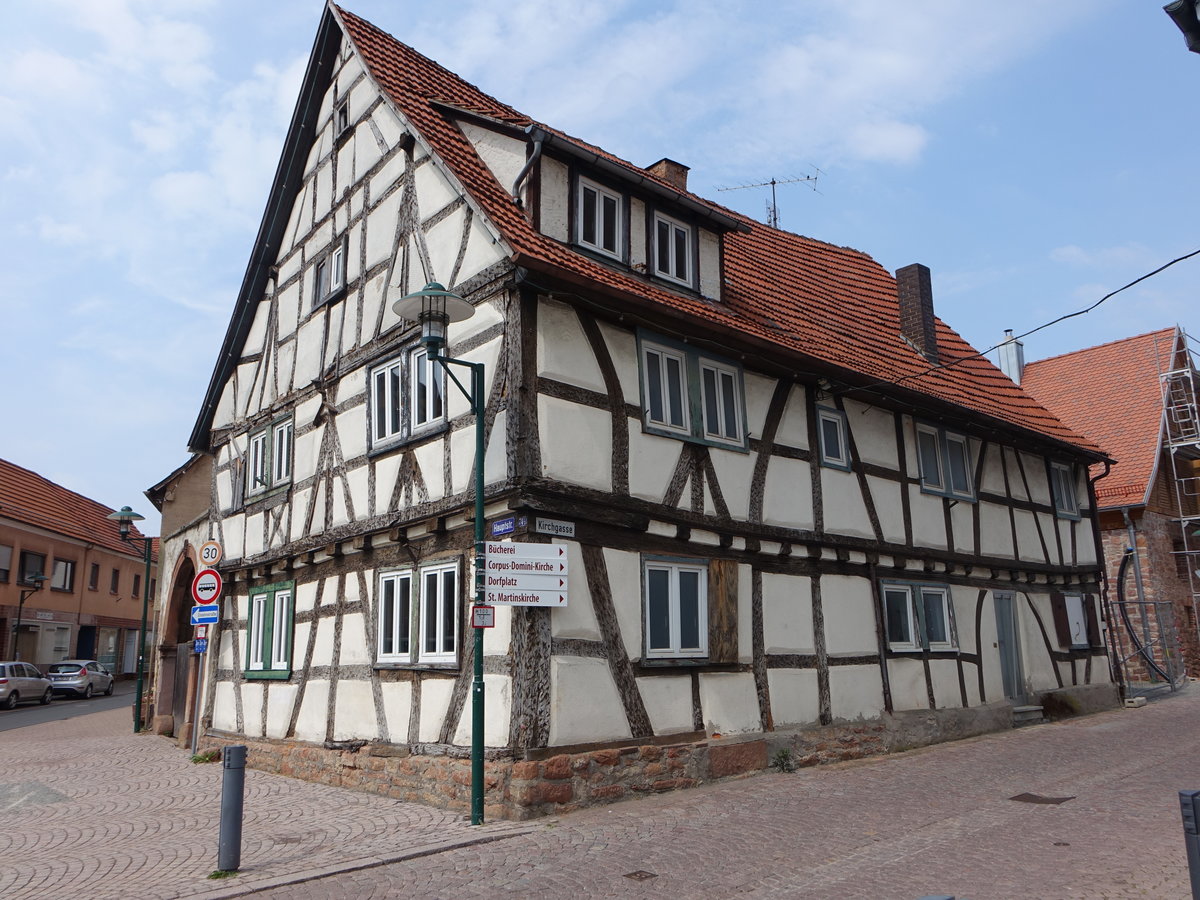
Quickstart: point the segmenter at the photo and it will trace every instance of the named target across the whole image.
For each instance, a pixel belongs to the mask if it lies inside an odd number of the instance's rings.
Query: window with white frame
[[[576,242],[593,250],[618,259],[623,258],[623,233],[622,196],[584,178],[578,180],[576,215]]]
[[[291,479],[294,448],[294,423],[290,417],[273,422],[268,426],[250,434],[248,442],[248,476],[245,490],[248,498],[288,483]]]
[[[736,364],[700,353],[693,348],[666,339],[639,334],[644,425],[647,431],[681,437],[721,446],[745,447],[744,390],[742,370]]]
[[[850,469],[850,459],[847,436],[847,421],[843,411],[819,406],[816,410],[821,463],[826,466],[846,470]]]
[[[918,457],[922,489],[928,492],[961,499],[974,499],[973,481],[970,468],[970,453],[969,440],[966,436],[921,423],[917,423],[916,430]]]
[[[654,271],[656,275],[690,286],[693,282],[692,271],[692,246],[693,240],[691,227],[661,213],[654,213],[654,245],[652,257],[654,261]]]
[[[246,661],[244,675],[250,678],[284,679],[290,676],[294,625],[293,593],[294,582],[285,582],[252,589],[249,596],[246,635]]]
[[[378,640],[378,660],[383,661],[411,662],[412,575],[411,571],[386,573],[380,576],[378,612],[379,617]]]
[[[1056,512],[1060,516],[1068,518],[1079,518],[1079,509],[1076,491],[1076,481],[1073,467],[1067,464],[1052,462],[1050,466],[1050,474],[1051,490]]]
[[[458,562],[446,564],[422,567],[420,571],[421,587],[421,604],[419,616],[419,646],[417,650],[417,662],[442,663],[456,662],[458,621]]]
[[[896,583],[887,583],[882,586],[885,626],[889,649],[894,651],[951,650],[956,648],[952,609],[948,589],[940,586]]]
[[[679,561],[649,559],[644,562],[644,615],[645,653],[648,658],[694,658],[708,656],[708,629],[707,566]]]
[[[378,620],[377,660],[381,663],[406,664],[451,664],[457,662],[460,599],[459,592],[459,561],[451,560],[410,569],[382,573],[379,579],[377,612]]]
[[[372,447],[386,446],[402,440],[419,431],[431,428],[445,421],[446,411],[444,366],[430,359],[428,351],[423,347],[417,347],[400,356],[372,369],[369,378],[371,420],[370,429]]]
[[[335,241],[328,253],[318,259],[313,265],[313,286],[312,303],[314,307],[334,299],[345,286],[346,272],[347,246],[345,237]]]
[[[53,560],[50,583],[52,589],[67,591],[73,590],[75,561],[57,559]]]

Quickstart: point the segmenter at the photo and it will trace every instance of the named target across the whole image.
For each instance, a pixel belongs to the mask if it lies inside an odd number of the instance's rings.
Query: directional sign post
[[[508,542],[486,542],[485,602],[490,605],[509,606],[566,606],[568,597],[569,565],[566,547],[561,545]]]
[[[219,620],[219,604],[209,604],[193,606],[190,611],[191,624],[194,626],[202,625],[217,624]]]
[[[212,569],[202,569],[195,577],[192,583],[191,593],[195,603],[201,605],[213,603],[220,598],[223,587],[223,581],[219,573]]]

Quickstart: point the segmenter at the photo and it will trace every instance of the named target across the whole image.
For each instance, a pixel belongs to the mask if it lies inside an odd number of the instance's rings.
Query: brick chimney
[[[689,167],[668,158],[664,158],[650,166],[646,167],[646,171],[681,191],[686,191]]]
[[[937,364],[938,358],[930,270],[922,264],[915,263],[897,270],[895,274],[898,295],[901,335],[916,347],[931,364]]]

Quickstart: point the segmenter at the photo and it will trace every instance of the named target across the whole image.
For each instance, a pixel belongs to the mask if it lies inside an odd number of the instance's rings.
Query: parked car
[[[65,660],[48,666],[48,673],[54,694],[69,694],[89,698],[95,693],[102,692],[106,695],[112,695],[114,688],[114,676],[104,665],[94,660]]]
[[[43,704],[48,704],[53,697],[52,682],[43,676],[35,666],[21,662],[0,662],[0,707],[11,710],[20,702],[38,701]]]

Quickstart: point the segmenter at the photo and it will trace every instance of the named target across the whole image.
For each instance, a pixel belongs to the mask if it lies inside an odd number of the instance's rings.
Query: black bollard
[[[244,777],[247,748],[243,745],[226,746],[222,752],[223,770],[218,857],[218,870],[228,872],[237,871],[240,866],[244,796]]]
[[[1179,791],[1179,798],[1183,822],[1186,851],[1190,878],[1192,900],[1200,900],[1200,790]]]

